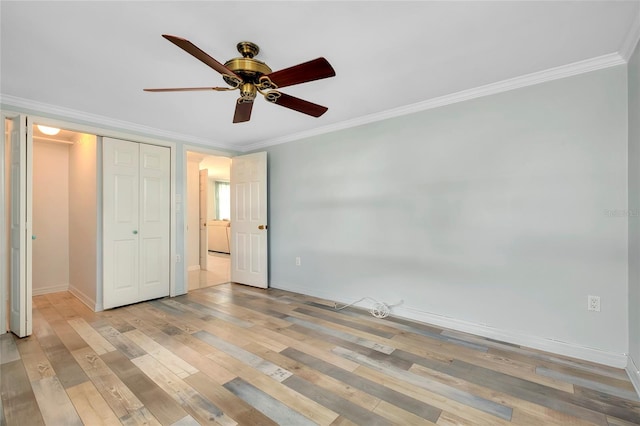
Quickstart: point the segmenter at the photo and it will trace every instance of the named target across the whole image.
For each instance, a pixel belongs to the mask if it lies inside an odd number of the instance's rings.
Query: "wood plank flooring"
[[[274,289],[262,290],[230,283],[192,291],[188,295],[151,301],[98,313],[92,312],[67,292],[34,297],[34,335],[21,340],[10,334],[0,335],[0,425],[264,425],[420,425],[587,425],[616,426],[640,424],[640,401],[624,371],[393,317],[378,320],[365,311],[352,308],[336,311],[332,302]]]

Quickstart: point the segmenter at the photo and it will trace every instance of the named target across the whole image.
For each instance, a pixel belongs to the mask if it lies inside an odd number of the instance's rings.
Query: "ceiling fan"
[[[176,36],[164,34],[163,37],[215,70],[220,73],[229,87],[203,87],[143,89],[149,92],[201,91],[211,90],[216,91],[240,90],[240,97],[237,99],[233,123],[245,122],[250,120],[254,100],[259,92],[269,102],[315,117],[319,117],[326,112],[328,108],[281,92],[276,89],[335,76],[335,71],[326,59],[322,57],[274,72],[265,63],[253,58],[259,53],[259,47],[252,42],[244,41],[237,44],[237,49],[243,57],[228,60],[224,65],[187,40]]]

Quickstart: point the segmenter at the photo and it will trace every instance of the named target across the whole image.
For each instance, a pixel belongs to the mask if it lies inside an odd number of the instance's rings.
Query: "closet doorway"
[[[11,312],[10,329],[20,336],[31,334],[31,297],[51,293],[69,291],[94,309],[96,301],[97,256],[96,245],[98,236],[97,215],[97,136],[43,125],[24,116],[7,114],[3,119],[5,138],[3,154],[3,216],[3,257],[6,261],[1,282],[4,308]],[[14,144],[14,129],[19,124],[24,139],[18,144]],[[15,173],[14,163],[22,156],[19,173]],[[7,318],[3,315],[2,321],[4,333]],[[24,238],[24,244],[16,244]]]
[[[68,290],[94,310],[96,302],[97,274],[98,203],[97,186],[97,136],[67,130],[41,126],[36,122],[33,126],[33,205],[32,272],[33,296]]]
[[[230,282],[231,261],[230,238],[230,176],[231,158],[189,148],[186,152],[186,217],[186,254],[188,291]]]

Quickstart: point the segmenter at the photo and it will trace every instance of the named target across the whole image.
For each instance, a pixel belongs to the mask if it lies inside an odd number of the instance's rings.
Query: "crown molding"
[[[307,131],[263,141],[243,147],[244,152],[308,138],[328,133],[402,116],[439,107],[521,88],[614,66],[626,64],[625,59],[618,53],[613,53],[517,77],[442,96],[413,104],[321,127]]]
[[[240,147],[206,139],[162,130],[125,121],[8,95],[0,94],[0,102],[3,108],[13,109],[17,108],[56,116],[72,121],[79,121],[102,127],[130,131],[149,136],[159,137],[173,141],[178,141],[238,152],[247,152],[289,142],[296,141],[406,115],[521,88],[614,66],[626,64],[640,37],[640,17],[634,23],[626,38],[620,53],[613,53],[513,78],[442,96],[405,106],[344,121],[293,134],[267,140]]]
[[[636,46],[640,40],[640,13],[637,13],[635,18],[623,42],[619,51],[620,56],[627,62],[628,62]]]
[[[179,141],[232,151],[237,151],[236,147],[215,141],[188,135],[163,130],[126,121],[120,120],[45,103],[4,94],[0,94],[0,104],[3,109],[16,110],[16,109],[35,114],[51,116],[69,121],[92,125],[93,126],[108,129],[116,129],[122,131],[128,131],[152,137],[158,137],[172,141]]]

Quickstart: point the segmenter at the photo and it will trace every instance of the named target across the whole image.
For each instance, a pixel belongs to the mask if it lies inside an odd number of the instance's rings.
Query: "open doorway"
[[[97,222],[97,136],[41,126],[36,123],[33,127],[33,203],[32,286],[34,296],[68,290],[95,311],[96,306]]]
[[[14,174],[9,163],[12,152],[10,134],[15,123],[13,119],[3,118],[5,131],[3,181],[3,200],[5,220],[3,226],[3,253],[10,253],[2,279],[3,309],[11,310],[5,303],[12,300],[12,292],[25,295],[29,299],[33,296],[64,291],[70,291],[86,304],[95,310],[96,292],[97,189],[97,136],[27,122],[30,144],[20,149],[31,150],[29,161],[24,163],[25,169],[19,174]],[[31,244],[12,247],[11,241],[19,239],[11,224],[18,223],[23,218],[13,204],[17,201],[28,216],[30,224],[26,237]],[[31,311],[31,302],[21,305],[16,298],[15,307],[23,306],[25,311]],[[19,265],[14,261],[20,256],[24,256],[25,261]],[[30,313],[22,312],[26,317],[29,323]],[[7,319],[3,315],[2,324]]]
[[[230,238],[230,176],[231,158],[211,155],[194,151],[187,151],[187,162],[186,175],[187,187],[187,249],[185,257],[187,263],[189,291],[197,289],[230,282],[231,261]]]

